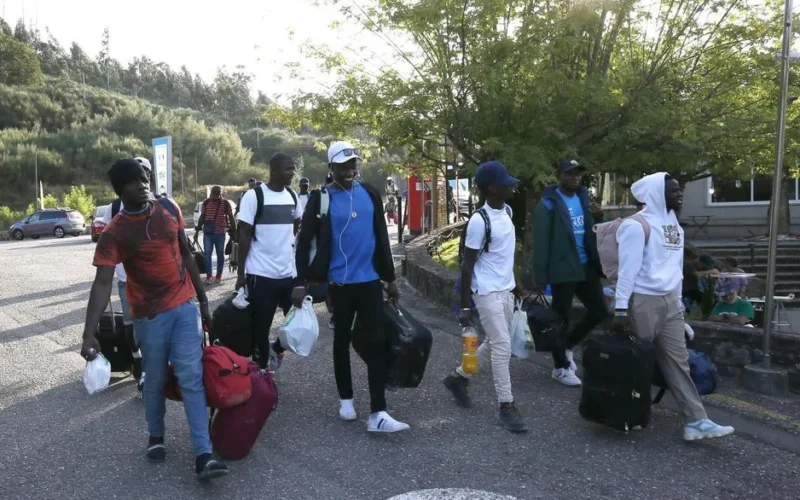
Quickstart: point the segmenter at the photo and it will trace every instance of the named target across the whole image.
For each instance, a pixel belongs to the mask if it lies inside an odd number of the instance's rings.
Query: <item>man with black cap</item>
[[[310,197],[309,186],[310,188],[310,180],[306,177],[301,177],[299,181],[299,191],[297,194],[298,200],[303,210],[304,211]]]
[[[515,298],[522,297],[522,289],[516,282],[514,271],[514,258],[516,243],[515,230],[512,220],[512,212],[506,201],[512,197],[519,180],[511,176],[501,162],[491,161],[480,165],[475,174],[476,183],[487,203],[470,218],[466,231],[464,258],[461,271],[460,322],[462,326],[471,325],[473,321],[470,298],[474,300],[485,333],[486,339],[477,351],[480,366],[491,365],[497,399],[499,404],[499,419],[504,428],[512,432],[526,432],[527,426],[515,404],[512,392],[509,365],[511,355],[510,326],[514,310]],[[467,389],[471,375],[460,366],[444,379],[444,384],[451,393],[459,406],[468,408],[472,405]]]
[[[564,385],[575,387],[580,386],[582,381],[576,375],[577,366],[574,361],[572,350],[588,335],[593,328],[609,316],[601,282],[602,268],[597,250],[596,238],[592,228],[595,223],[602,222],[603,213],[598,205],[590,201],[588,192],[581,184],[582,174],[586,169],[575,160],[566,160],[559,163],[557,169],[558,185],[546,187],[534,215],[534,277],[537,287],[552,286],[553,308],[564,319],[564,333],[561,344],[553,350],[554,369],[551,377]],[[571,331],[567,330],[573,299],[577,295],[587,309],[586,315]]]

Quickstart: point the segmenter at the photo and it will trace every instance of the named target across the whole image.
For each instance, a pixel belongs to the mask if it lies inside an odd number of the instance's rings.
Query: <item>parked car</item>
[[[202,205],[203,201],[196,204],[193,215],[194,224],[195,230],[199,230],[198,229],[198,224],[202,209]],[[233,200],[225,198],[231,205],[232,211],[235,213],[237,205]]]
[[[53,235],[59,238],[63,238],[67,233],[76,236],[83,234],[85,227],[85,221],[83,216],[76,210],[68,208],[58,208],[56,209],[48,209],[36,212],[22,220],[17,222],[11,226],[10,231],[11,236],[16,240],[21,241],[26,237],[30,237],[36,239],[42,236]]]
[[[91,228],[91,238],[93,242],[98,242],[100,235],[106,227],[106,224],[104,220],[106,212],[111,206],[105,205],[96,208],[92,219]]]

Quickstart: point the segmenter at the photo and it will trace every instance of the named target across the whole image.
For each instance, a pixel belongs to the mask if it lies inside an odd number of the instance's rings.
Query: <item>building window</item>
[[[708,178],[709,204],[769,204],[772,194],[773,180],[770,176],[756,175],[755,177],[745,180],[736,180]],[[788,192],[789,202],[800,202],[800,179],[796,178],[790,181]]]

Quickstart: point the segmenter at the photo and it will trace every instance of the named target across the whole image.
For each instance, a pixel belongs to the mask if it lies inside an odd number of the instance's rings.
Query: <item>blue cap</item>
[[[479,166],[475,174],[475,182],[479,185],[489,185],[494,184],[500,186],[509,187],[516,186],[521,181],[511,176],[504,165],[497,161],[490,161]]]

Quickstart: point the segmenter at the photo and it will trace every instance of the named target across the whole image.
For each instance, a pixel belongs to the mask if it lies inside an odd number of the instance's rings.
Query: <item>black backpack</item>
[[[484,244],[478,255],[489,251],[491,240],[491,223],[487,213],[484,207],[482,207],[474,212],[481,216],[484,222],[485,228],[485,235]],[[465,250],[465,245],[467,234],[467,230],[469,223],[468,221],[464,226],[461,233],[458,250],[458,259],[459,269],[463,265]],[[504,208],[509,217],[512,217],[511,208],[506,204]]]
[[[257,204],[256,210],[253,221],[253,235],[252,239],[256,241],[256,236],[255,225],[260,216],[263,211],[264,201],[264,193],[261,186],[256,186],[254,189],[256,194]],[[292,189],[287,186],[285,189],[288,191],[292,198],[294,203],[294,207],[296,208],[298,201],[297,195]]]

